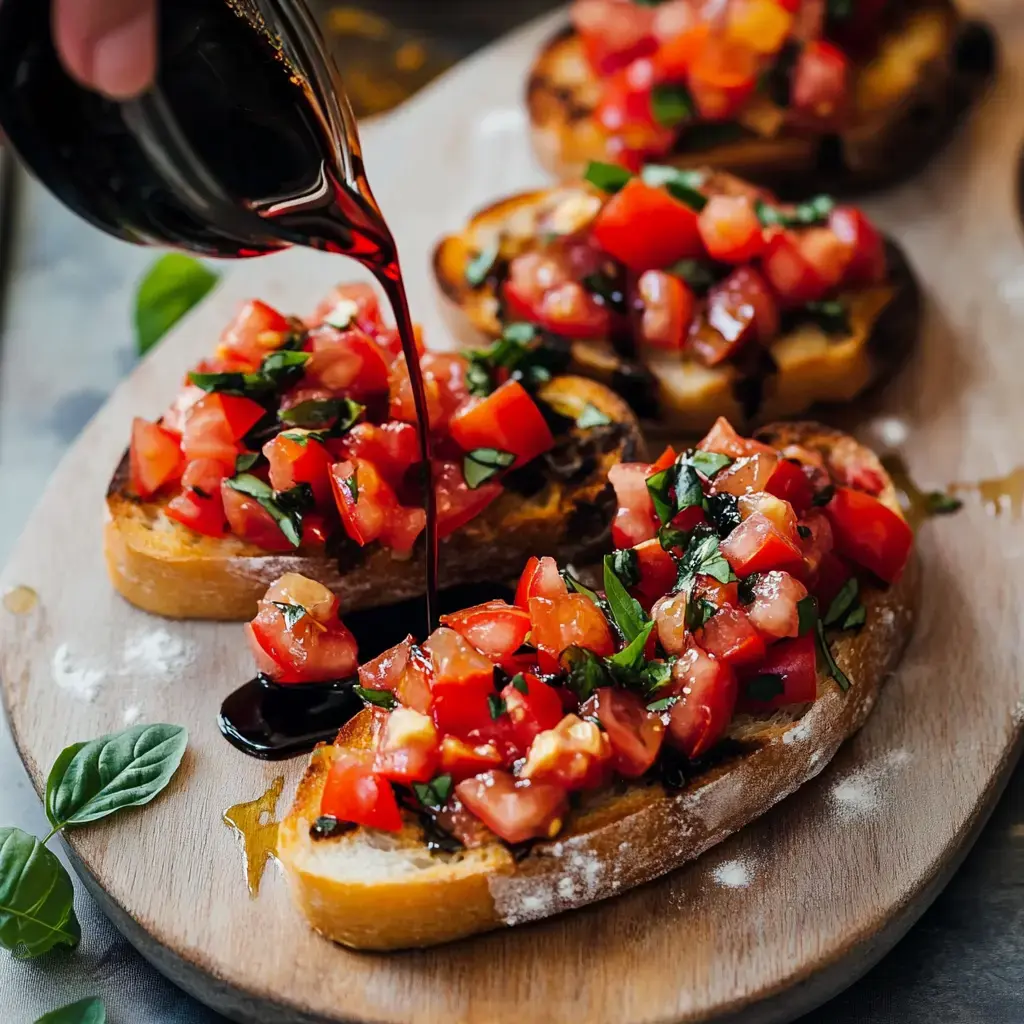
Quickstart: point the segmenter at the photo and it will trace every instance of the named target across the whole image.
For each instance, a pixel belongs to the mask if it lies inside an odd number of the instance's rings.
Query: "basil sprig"
[[[34,1024],[105,1024],[107,1018],[103,1002],[97,997],[91,997],[79,1001],[48,1013],[39,1018]]]
[[[648,618],[639,603],[630,595],[615,571],[615,559],[612,554],[604,557],[604,586],[606,599],[613,618],[627,643],[631,643],[644,629],[648,622]]]
[[[281,422],[290,426],[313,430],[327,429],[333,436],[340,436],[352,428],[362,417],[366,410],[365,406],[349,398],[330,398],[328,399],[311,399],[279,411],[278,418]]]
[[[647,479],[647,488],[661,523],[666,526],[681,512],[688,508],[696,506],[707,508],[701,477],[711,480],[719,472],[734,461],[727,456],[697,450],[684,453],[672,465]]]
[[[512,465],[516,460],[516,454],[494,448],[478,448],[466,453],[463,462],[463,473],[466,484],[473,491]]]
[[[298,548],[301,544],[302,522],[303,514],[313,506],[312,492],[308,484],[301,484],[289,491],[275,492],[267,483],[248,473],[242,473],[226,480],[226,484],[232,489],[256,500],[272,517],[285,537],[293,547]]]
[[[231,372],[223,373],[204,373],[190,372],[189,382],[205,391],[241,396],[261,400],[287,389],[302,376],[303,368],[310,358],[310,353],[278,349],[264,357],[259,370],[248,373]]]

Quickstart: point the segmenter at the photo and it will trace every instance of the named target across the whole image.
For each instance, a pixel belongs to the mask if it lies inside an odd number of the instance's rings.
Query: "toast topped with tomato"
[[[419,596],[424,591],[423,482],[409,372],[395,330],[383,323],[376,295],[368,285],[339,287],[308,322],[287,318],[259,302],[248,303],[225,332],[215,355],[194,368],[172,406],[157,423],[135,420],[130,447],[108,487],[105,550],[110,576],[119,593],[144,610],[172,617],[236,620],[250,619],[268,584],[286,571],[300,572],[340,590],[346,611],[373,607]],[[534,550],[583,560],[606,545],[615,503],[606,475],[618,461],[635,459],[642,443],[634,416],[620,398],[593,381],[562,375],[568,355],[509,340],[471,356],[423,351],[421,359],[430,419],[443,585],[511,579]]]
[[[606,383],[625,397],[647,424],[699,435],[721,414],[740,424],[797,416],[817,403],[847,402],[898,367],[918,337],[921,298],[912,271],[897,246],[887,242],[862,211],[822,195],[797,204],[779,203],[772,194],[723,172],[650,165],[638,176],[612,164],[594,163],[581,183],[509,197],[476,214],[462,232],[443,239],[435,251],[433,269],[455,327],[467,339],[533,329],[543,338],[570,345],[573,370]]]
[[[782,190],[791,198],[817,190],[846,193],[891,184],[920,169],[950,137],[958,121],[990,80],[997,60],[994,36],[984,24],[963,21],[950,0],[859,0],[846,4],[811,0],[727,0],[723,3],[665,0],[656,4],[632,0],[576,0],[571,9],[572,24],[546,44],[530,72],[527,100],[535,148],[542,163],[563,180],[579,176],[590,161],[614,161],[635,170],[651,161],[689,168],[712,165]]]
[[[654,463],[620,464],[609,473],[620,505],[601,583],[591,590],[552,558],[529,559],[512,605],[496,600],[450,616],[421,644],[412,637],[358,667],[359,693],[367,707],[341,731],[333,745],[316,749],[280,832],[278,853],[296,900],[314,928],[330,939],[358,948],[383,949],[429,945],[579,907],[655,878],[705,851],[814,777],[867,716],[910,636],[916,596],[910,529],[901,514],[891,482],[875,456],[848,437],[810,422],[770,427],[746,440],[721,420],[693,451],[667,451]],[[354,672],[358,655],[328,590],[288,577],[272,587],[249,631],[259,665],[285,686],[322,642],[347,645],[345,671]]]

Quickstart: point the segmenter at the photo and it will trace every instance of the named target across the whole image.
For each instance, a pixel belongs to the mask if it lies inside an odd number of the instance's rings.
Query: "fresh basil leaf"
[[[813,596],[808,595],[797,603],[798,623],[798,635],[802,636],[814,628],[818,620],[818,615],[817,602]]]
[[[715,614],[718,610],[717,606],[705,599],[688,600],[686,605],[684,618],[686,628],[692,632],[703,627]]]
[[[272,602],[281,612],[284,618],[286,628],[290,630],[294,628],[309,612],[304,606],[292,603],[278,602]]]
[[[797,320],[809,321],[821,328],[824,333],[834,336],[848,336],[852,331],[848,306],[840,300],[833,299],[808,303],[794,312],[794,316]]]
[[[497,720],[503,715],[507,713],[507,706],[505,701],[495,694],[489,694],[487,699],[491,720]]]
[[[578,698],[582,702],[589,698],[596,689],[611,685],[613,681],[602,659],[587,648],[573,645],[563,651],[559,659],[561,667],[567,674],[566,685]]]
[[[679,700],[679,696],[672,696],[660,699],[646,705],[646,710],[655,713],[670,710]]]
[[[72,745],[64,749],[54,763],[47,780],[45,800],[47,816],[54,830],[81,825],[104,818],[120,810],[147,804],[164,790],[179,767],[188,743],[188,732],[183,726],[156,724],[137,726],[90,741]]]
[[[581,282],[585,289],[594,296],[598,303],[615,312],[624,315],[628,312],[628,308],[625,289],[623,283],[615,277],[603,271],[599,271],[582,277]]]
[[[832,654],[824,630],[824,625],[819,617],[816,626],[816,634],[818,650],[826,665],[828,674],[833,678],[842,691],[847,691],[850,687],[850,681],[839,667]]]
[[[500,242],[496,240],[491,244],[482,250],[467,264],[465,272],[465,279],[472,288],[477,288],[484,284],[494,268],[500,254]]]
[[[692,95],[687,87],[679,82],[654,85],[651,95],[651,110],[656,121],[664,127],[673,128],[685,121],[695,118],[696,109]]]
[[[292,430],[282,431],[280,436],[285,438],[304,448],[312,441],[322,444],[327,440],[328,434],[324,431],[316,431],[300,429]]]
[[[597,606],[603,610],[606,606],[597,593],[587,587],[566,570],[561,573],[561,574],[567,586],[578,593],[588,598]]]
[[[608,554],[604,559],[604,586],[606,599],[614,620],[621,631],[627,643],[631,643],[643,630],[648,620],[641,606],[628,592],[620,580],[614,569],[614,557]]]
[[[169,253],[157,259],[149,269],[139,284],[135,295],[134,324],[137,353],[143,356],[187,313],[205,297],[216,285],[220,275],[193,258],[180,253]]]
[[[675,508],[676,514],[694,506],[704,506],[704,496],[701,481],[696,469],[688,463],[681,463],[674,466],[676,475],[674,487],[675,493]]]
[[[596,406],[588,402],[575,422],[577,427],[581,429],[587,429],[595,427],[607,425],[611,423],[611,419]]]
[[[106,1024],[106,1012],[102,1000],[97,997],[90,997],[48,1013],[39,1018],[34,1024]]]
[[[631,587],[639,584],[641,576],[637,552],[631,548],[615,550],[610,556],[613,571],[624,586]]]
[[[529,688],[528,683],[523,673],[518,673],[512,678],[510,686],[526,696],[529,692]]]
[[[390,711],[398,707],[398,702],[393,693],[389,691],[363,687],[356,684],[353,688],[353,692],[367,704]]]
[[[515,346],[525,346],[531,343],[536,337],[536,326],[527,322],[514,322],[506,324],[503,328],[502,335],[500,340]],[[507,364],[507,361],[498,360],[499,365],[506,365],[510,370],[514,367]]]
[[[664,550],[669,551],[680,548],[685,549],[690,539],[691,531],[682,530],[675,528],[670,525],[662,525],[658,531],[658,539],[661,546]]]
[[[422,806],[429,809],[439,810],[445,806],[451,795],[453,788],[453,780],[451,774],[445,774],[434,778],[430,783],[413,783],[413,791]]]
[[[835,200],[826,195],[818,195],[805,202],[793,206],[789,211],[761,200],[755,201],[755,210],[762,225],[766,227],[797,227],[817,225],[825,222],[835,207]]]
[[[676,585],[677,592],[690,589],[697,575],[708,575],[722,583],[729,583],[733,577],[729,564],[721,553],[717,535],[707,528],[698,527],[693,531],[687,550],[680,561]]]
[[[851,577],[846,582],[832,601],[824,618],[824,624],[828,627],[836,625],[847,615],[857,602],[859,591],[859,580],[855,577]]]
[[[672,668],[673,660],[667,661],[649,661],[639,674],[638,679],[642,693],[649,698],[653,697],[671,683],[672,677]]]
[[[255,452],[253,453],[244,453],[237,456],[235,463],[235,471],[236,475],[250,470],[261,460],[261,453]]]
[[[190,372],[189,377],[190,383],[210,393],[219,393],[243,396],[259,400],[285,389],[301,377],[303,368],[310,358],[310,353],[282,349],[271,353],[264,357],[259,370],[249,373],[202,373]]]
[[[73,888],[69,875],[59,860],[36,838],[17,828],[0,828],[0,946],[12,952],[16,959],[36,958],[59,945],[77,946],[80,940],[80,927],[73,908]]]
[[[703,295],[724,276],[720,268],[703,261],[687,258],[678,261],[667,269],[667,273],[680,278],[699,296]]]
[[[663,165],[647,165],[642,172],[642,177],[645,183],[653,187],[663,187],[676,199],[696,212],[701,212],[707,204],[708,199],[699,189],[704,181],[704,174],[699,171],[689,171]]]
[[[688,456],[689,463],[703,476],[710,481],[719,472],[732,464],[734,460],[724,454],[697,450]]]
[[[280,501],[282,494],[276,494],[268,484],[251,474],[243,473],[226,480],[227,486],[256,500],[274,519],[282,533],[292,546],[298,548],[301,543],[301,512],[294,508],[283,507]]]
[[[568,346],[559,346],[539,340],[536,328],[529,323],[513,322],[505,326],[502,336],[488,348],[468,351],[467,384],[471,394],[478,397],[489,395],[497,385],[497,369],[507,370],[511,379],[518,380],[528,389],[537,387],[568,367],[571,356]]]
[[[654,621],[648,621],[634,639],[620,651],[606,659],[607,664],[613,669],[622,669],[627,671],[634,671],[640,669],[644,664],[644,651],[648,640],[655,625]]]
[[[753,573],[738,582],[738,595],[739,599],[742,604],[751,604],[756,598],[755,588],[761,577],[761,573]]]
[[[812,506],[821,507],[828,505],[834,496],[836,490],[835,486],[830,484],[818,491],[812,498]]]
[[[491,394],[495,387],[494,381],[490,370],[481,362],[470,355],[467,364],[465,380],[469,394],[475,397],[485,397]]]
[[[336,436],[347,432],[360,420],[365,412],[365,406],[349,398],[338,399],[333,398],[321,400],[307,400],[289,408],[280,410],[278,414],[279,420],[292,426],[311,430],[328,429]]]
[[[486,482],[490,480],[503,470],[508,468],[517,460],[514,453],[492,448],[478,448],[467,453],[464,458],[463,465],[463,473],[467,486],[472,490],[476,489]]]
[[[733,494],[723,493],[709,495],[706,502],[706,511],[716,532],[721,539],[726,538],[742,521],[738,506],[738,499]]]
[[[863,604],[859,604],[856,608],[852,609],[843,621],[841,628],[844,630],[849,630],[858,629],[864,625],[866,621],[866,610]]]
[[[663,525],[668,525],[675,516],[675,504],[671,493],[671,489],[674,482],[674,474],[671,467],[646,478],[646,485],[654,506],[656,514]]]
[[[745,696],[748,700],[760,702],[768,702],[783,694],[785,689],[783,676],[776,674],[761,674],[749,680],[745,686]]]
[[[940,491],[933,491],[925,495],[926,512],[930,515],[946,515],[955,513],[963,507],[963,502],[955,497]]]
[[[591,161],[584,174],[584,179],[606,193],[614,193],[620,191],[629,181],[633,175],[625,168],[619,165],[601,162]]]

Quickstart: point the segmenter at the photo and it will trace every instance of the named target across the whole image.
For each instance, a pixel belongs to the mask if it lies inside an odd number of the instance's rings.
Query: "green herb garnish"
[[[606,193],[615,193],[621,190],[633,176],[630,171],[620,165],[601,162],[591,161],[584,174],[584,179]]]
[[[227,485],[238,492],[253,498],[272,516],[283,534],[292,546],[298,548],[301,544],[302,508],[297,507],[300,503],[292,492],[274,492],[267,483],[248,473],[242,473],[226,480]],[[282,501],[285,494],[291,496]]]
[[[596,689],[610,685],[612,680],[606,666],[600,658],[587,648],[574,645],[563,651],[560,657],[560,665],[567,674],[566,685],[582,702],[589,698]]]
[[[631,643],[642,633],[648,622],[647,617],[639,603],[630,595],[616,573],[614,566],[614,556],[608,554],[604,559],[604,586],[606,599],[613,618],[627,643]]]
[[[673,197],[696,212],[701,212],[707,204],[708,199],[699,189],[704,180],[703,172],[682,170],[664,165],[647,165],[642,172],[642,177],[645,183],[653,187],[664,187]]]
[[[135,296],[134,323],[137,353],[143,356],[187,313],[207,295],[217,283],[220,275],[193,258],[179,253],[169,253],[157,259],[140,282]]]
[[[703,627],[715,614],[718,610],[717,606],[708,600],[704,599],[693,600],[689,599],[686,605],[684,618],[686,628],[692,632]]]
[[[850,681],[837,664],[830,649],[825,635],[823,623],[819,617],[816,626],[816,635],[818,650],[826,665],[828,673],[845,693],[850,687]]]
[[[817,225],[825,222],[835,207],[835,199],[826,195],[818,195],[805,202],[794,205],[789,211],[760,200],[755,203],[755,210],[762,225],[766,227],[797,227]]]
[[[311,399],[278,412],[278,420],[291,426],[313,430],[329,428],[331,433],[336,436],[346,433],[359,421],[365,412],[365,406],[349,398],[337,399],[332,398],[321,400]]]
[[[671,696],[660,699],[646,705],[647,711],[656,713],[669,710],[678,702],[679,696]]]
[[[489,710],[492,720],[496,720],[508,712],[506,703],[502,698],[495,694],[488,694],[487,701]]]
[[[710,481],[722,470],[731,465],[734,460],[724,454],[695,450],[688,458],[689,463],[701,474]]]
[[[623,670],[628,673],[635,672],[644,666],[644,653],[647,642],[655,625],[654,621],[648,621],[637,635],[620,651],[605,660],[614,673],[616,669]]]
[[[463,461],[463,473],[467,486],[473,491],[486,482],[490,480],[503,470],[508,468],[517,460],[514,453],[492,448],[479,448],[471,451],[466,454]]]
[[[610,555],[613,572],[626,587],[631,587],[639,584],[641,576],[637,552],[631,548],[618,549]]]
[[[733,581],[732,569],[720,551],[718,536],[708,528],[697,527],[692,533],[688,547],[679,564],[676,586],[676,591],[688,591],[698,575],[707,575],[724,584]]]
[[[797,603],[798,623],[798,635],[803,635],[813,629],[818,620],[818,612],[816,600],[813,596],[808,595],[802,599]]]
[[[496,241],[481,251],[467,264],[465,272],[465,279],[472,288],[478,288],[484,283],[492,271],[498,259],[500,251],[500,242]]]
[[[651,108],[655,120],[663,126],[672,128],[694,117],[696,110],[692,95],[685,85],[677,83],[655,85],[651,94]]]
[[[415,795],[422,806],[429,809],[439,810],[449,801],[453,788],[453,780],[451,774],[445,774],[437,777],[428,783],[413,783],[412,787]]]
[[[284,390],[300,378],[304,367],[310,358],[309,353],[281,349],[271,353],[264,357],[259,370],[249,373],[230,372],[226,373],[189,373],[189,382],[209,393],[219,393],[242,396],[259,400]]]
[[[278,602],[272,602],[281,612],[284,618],[286,628],[291,629],[304,617],[308,615],[308,611],[304,606],[292,603]]]
[[[748,700],[760,702],[768,702],[784,693],[784,678],[777,674],[761,674],[749,680],[745,686],[745,695]]]
[[[926,510],[929,515],[946,515],[955,513],[963,507],[963,502],[955,497],[940,491],[935,491],[925,494],[925,502]]]
[[[607,425],[611,423],[611,419],[593,404],[588,402],[575,422],[577,427],[581,429],[587,429],[595,427]]]
[[[261,459],[261,453],[244,453],[237,456],[235,462],[235,475],[247,472],[253,468]]]
[[[518,673],[511,679],[511,686],[521,693],[525,695],[529,693],[529,688],[528,683],[525,677],[522,673]]]
[[[355,685],[352,691],[367,704],[390,711],[398,707],[398,702],[393,693],[387,690],[381,690]]]

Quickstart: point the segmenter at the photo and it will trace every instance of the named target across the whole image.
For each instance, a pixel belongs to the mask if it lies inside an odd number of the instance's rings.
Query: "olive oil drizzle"
[[[36,606],[38,602],[38,592],[27,586],[21,585],[13,588],[3,595],[3,607],[12,614],[21,616],[29,614]]]
[[[234,833],[242,843],[245,860],[247,887],[251,900],[258,896],[263,875],[269,860],[276,859],[279,822],[275,817],[276,808],[284,786],[284,776],[277,776],[263,795],[252,801],[237,804],[225,810],[221,819]]]

